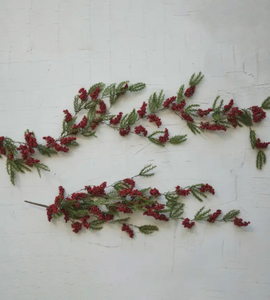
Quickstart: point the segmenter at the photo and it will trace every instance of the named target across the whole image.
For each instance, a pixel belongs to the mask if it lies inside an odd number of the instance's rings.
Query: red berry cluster
[[[22,159],[25,160],[30,156],[35,153],[35,150],[33,148],[29,148],[29,147],[25,145],[21,145],[16,149],[19,151],[20,151]],[[3,154],[2,152],[1,154]]]
[[[124,113],[120,112],[119,113],[116,117],[111,119],[110,122],[110,124],[115,125],[119,124],[123,114]]]
[[[260,142],[262,141],[258,138],[255,144],[255,147],[258,149],[263,149],[267,148],[270,143],[270,142]]]
[[[159,142],[163,144],[167,142],[166,141],[170,140],[169,139],[169,133],[167,128],[165,128],[165,130],[163,131],[165,131],[164,135],[159,137]]]
[[[237,107],[235,107],[231,109],[230,113],[228,113],[227,118],[228,122],[230,122],[234,128],[236,128],[238,124],[237,123],[237,115],[240,116],[244,113]]]
[[[209,113],[213,111],[212,108],[208,108],[207,110],[198,109],[197,113],[200,118],[201,118],[208,115]]]
[[[40,160],[32,158],[33,157],[28,157],[30,158],[26,159],[25,164],[31,167],[35,166],[33,165],[40,162]]]
[[[255,122],[259,122],[263,120],[266,116],[266,114],[263,109],[257,106],[252,106],[251,111],[252,109],[253,117],[253,121]]]
[[[152,190],[151,188],[149,192],[150,194],[151,195],[155,197],[157,197],[161,195],[158,189],[154,188]]]
[[[58,207],[54,204],[53,204],[47,207],[47,213],[48,221],[50,222],[52,219],[52,215],[58,213],[59,211]]]
[[[62,145],[69,145],[72,141],[76,141],[76,137],[64,137],[66,138],[61,138],[60,143]]]
[[[84,116],[80,123],[76,124],[74,124],[72,128],[74,130],[78,130],[76,129],[83,128],[81,129],[85,128],[88,122],[88,120],[86,116]]]
[[[90,94],[91,99],[93,100],[97,99],[99,94],[100,90],[99,86],[97,86],[94,91]]]
[[[192,122],[190,123],[194,122],[194,120],[191,116],[187,114],[182,110],[181,113],[181,117],[188,122]]]
[[[4,147],[4,138],[5,140],[4,136],[1,136],[0,139],[0,154],[5,155],[6,155],[6,149]]]
[[[214,131],[226,131],[227,129],[224,125],[214,124],[210,124],[207,122],[205,123],[201,122],[200,128],[205,130]]]
[[[175,101],[177,97],[175,96],[168,98],[164,101],[163,105],[165,108],[169,108],[171,104]]]
[[[251,223],[249,222],[243,222],[243,220],[244,219],[235,217],[234,221],[234,225],[238,226],[239,227],[247,226]]]
[[[135,128],[135,133],[139,135],[140,133],[144,134],[142,135],[145,136],[147,135],[147,130],[141,125],[137,126]]]
[[[190,193],[190,189],[181,189],[180,186],[176,186],[175,191],[178,195],[183,196],[188,196]]]
[[[234,100],[232,98],[229,103],[230,104],[225,105],[224,108],[224,112],[226,112],[230,110],[234,104]]]
[[[142,214],[144,215],[153,217],[157,220],[164,221],[169,221],[169,220],[166,216],[165,214],[160,214],[160,213],[156,211],[151,208],[149,209]]]
[[[74,233],[78,233],[82,228],[82,224],[79,222],[77,221],[72,224],[71,223],[71,227],[73,228],[73,230]]]
[[[219,208],[216,212],[209,216],[209,219],[208,217],[207,222],[214,223],[218,217],[221,213],[221,211]]]
[[[195,90],[195,86],[192,86],[190,87],[186,90],[184,94],[185,96],[185,97],[189,98],[190,97],[194,94]]]
[[[146,112],[147,103],[145,102],[144,101],[141,107],[137,112],[139,114],[140,118],[143,118],[145,116]]]
[[[190,222],[190,219],[189,218],[185,218],[182,223],[182,225],[186,228],[187,228],[191,229],[195,224],[195,222]]]
[[[46,147],[49,148],[53,148],[58,152],[63,152],[67,153],[69,150],[70,149],[65,146],[59,145],[55,140],[55,139],[49,136],[45,137],[42,138],[47,141]]]
[[[90,217],[91,216],[88,215],[84,216],[81,220],[82,224],[81,222],[82,226],[84,226],[87,230],[90,226],[90,223],[89,225],[88,220]]]
[[[121,136],[125,136],[129,134],[130,132],[130,126],[126,127],[125,129],[121,129],[120,128],[119,133]]]
[[[107,182],[103,182],[101,185],[97,186],[92,186],[94,187],[89,186],[85,186],[85,188],[89,194],[94,195],[100,196],[105,195],[106,195],[105,191],[106,185],[107,187]]]
[[[67,123],[71,121],[72,121],[73,118],[71,114],[68,110],[63,110],[63,112],[64,112],[66,116],[65,115],[65,120]]]
[[[25,134],[25,139],[27,144],[29,148],[34,148],[38,146],[36,138],[34,137],[34,133],[32,132],[27,132],[29,133]]]
[[[175,111],[182,111],[184,108],[186,104],[185,100],[182,100],[181,102],[177,104],[175,103],[174,102],[171,106],[171,109]]]
[[[156,124],[159,128],[162,124],[161,120],[157,115],[153,114],[150,115],[149,116],[148,114],[147,119],[149,119],[150,124],[152,122],[156,123]]]
[[[124,204],[120,204],[117,209],[120,213],[121,212],[129,214],[133,213],[133,212],[128,206]]]
[[[214,195],[215,194],[215,190],[214,189],[211,185],[207,184],[203,185],[202,185],[200,189],[200,192],[208,192]]]
[[[134,234],[134,232],[130,227],[129,225],[123,224],[122,229],[122,231],[124,231],[128,233],[130,238],[133,238]]]
[[[88,98],[88,94],[86,90],[87,89],[82,88],[77,92],[80,93],[79,97],[82,101],[86,101]]]
[[[99,110],[96,111],[97,114],[105,114],[107,110],[107,108],[105,103],[102,99],[99,104]]]

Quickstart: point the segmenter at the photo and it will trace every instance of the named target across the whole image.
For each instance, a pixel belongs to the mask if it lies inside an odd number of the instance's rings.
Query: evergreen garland
[[[145,166],[136,176],[118,181],[107,187],[107,182],[104,182],[98,186],[86,186],[79,191],[75,192],[68,196],[64,196],[65,190],[61,185],[59,188],[59,193],[55,198],[54,204],[48,206],[34,202],[26,201],[25,202],[36,205],[46,207],[48,220],[50,223],[53,218],[64,216],[65,222],[71,222],[71,228],[76,234],[84,228],[89,229],[94,231],[101,230],[105,224],[117,224],[121,226],[122,231],[126,232],[132,239],[134,235],[134,229],[138,229],[142,234],[151,234],[158,230],[158,226],[149,224],[138,226],[130,223],[130,216],[136,212],[140,212],[145,216],[152,217],[157,220],[167,222],[171,220],[182,220],[182,225],[186,228],[191,229],[196,223],[201,222],[215,223],[216,222],[232,222],[239,227],[247,226],[251,223],[238,218],[240,210],[231,210],[222,217],[220,208],[211,214],[211,209],[207,209],[203,206],[191,219],[183,217],[185,204],[181,201],[190,194],[194,196],[200,201],[207,197],[207,193],[215,194],[214,188],[208,184],[202,183],[185,187],[176,186],[174,191],[169,191],[161,194],[157,188],[135,189],[136,183],[134,179],[137,177],[148,177],[155,174],[151,171],[156,167],[152,165]],[[165,196],[166,202],[163,204],[156,199]]]
[[[78,146],[77,137],[81,135],[88,137],[96,136],[96,128],[102,124],[119,132],[122,137],[132,133],[147,139],[154,144],[163,147],[168,143],[175,145],[181,144],[187,140],[187,135],[177,135],[171,137],[167,128],[150,133],[142,126],[137,123],[142,119],[148,120],[159,128],[162,124],[162,120],[157,115],[166,110],[173,112],[181,119],[187,122],[187,126],[194,135],[199,134],[205,131],[226,131],[231,127],[241,127],[246,126],[250,128],[250,139],[252,148],[257,150],[256,168],[261,169],[266,162],[265,150],[269,143],[263,142],[257,137],[255,131],[250,127],[255,123],[261,122],[266,116],[265,110],[270,109],[270,97],[263,101],[261,107],[255,106],[245,109],[235,108],[233,99],[226,106],[218,95],[211,107],[205,110],[200,109],[198,104],[187,105],[186,100],[192,96],[204,76],[200,73],[192,75],[187,89],[182,85],[175,96],[165,99],[165,95],[162,90],[158,93],[153,93],[149,98],[148,103],[144,102],[139,110],[134,110],[124,115],[121,111],[116,115],[110,114],[110,108],[116,104],[118,99],[127,92],[137,92],[146,88],[144,83],[129,84],[128,80],[118,84],[114,83],[107,86],[101,82],[91,86],[88,91],[81,87],[73,102],[74,111],[73,115],[67,110],[63,111],[65,115],[62,124],[62,132],[58,138],[53,138],[49,136],[43,137],[47,144],[38,143],[34,133],[27,130],[24,136],[26,142],[17,142],[8,137],[0,136],[0,157],[5,155],[7,172],[13,185],[15,185],[15,174],[30,172],[34,167],[41,175],[40,170],[49,171],[49,167],[32,157],[36,151],[43,155],[50,157],[60,152],[68,152],[70,148]],[[78,115],[84,112],[82,119],[78,122]],[[196,123],[195,119],[205,120]],[[103,100],[108,99],[107,104]],[[147,113],[147,106],[150,112]]]

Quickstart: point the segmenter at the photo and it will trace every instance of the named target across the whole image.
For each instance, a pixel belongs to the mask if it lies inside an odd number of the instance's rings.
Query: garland
[[[199,134],[205,131],[227,131],[228,128],[234,128],[246,126],[250,128],[250,140],[252,148],[257,150],[256,167],[261,170],[266,161],[266,156],[264,150],[269,146],[270,142],[263,142],[257,137],[255,131],[250,127],[255,123],[261,122],[266,116],[265,110],[270,109],[270,97],[263,101],[261,107],[255,106],[245,109],[234,107],[234,100],[230,100],[228,104],[224,106],[224,101],[218,96],[211,107],[205,110],[200,109],[198,104],[193,104],[187,105],[186,100],[190,98],[195,93],[196,87],[204,77],[201,72],[197,75],[193,74],[189,82],[189,86],[185,91],[184,84],[178,89],[177,96],[173,96],[166,99],[163,90],[150,96],[148,103],[144,102],[138,111],[134,109],[130,113],[123,115],[122,111],[115,115],[111,114],[110,110],[116,103],[120,96],[124,95],[127,91],[132,92],[140,91],[145,88],[145,83],[140,83],[129,85],[129,81],[124,81],[117,85],[115,83],[105,87],[105,83],[98,83],[94,85],[87,91],[83,88],[79,89],[79,94],[75,96],[73,105],[75,113],[71,114],[67,109],[63,111],[65,115],[62,125],[62,131],[58,139],[50,136],[43,137],[47,144],[38,143],[34,133],[27,130],[24,136],[26,142],[17,142],[8,137],[0,136],[0,155],[6,156],[6,168],[12,184],[15,185],[15,179],[16,173],[24,173],[33,169],[37,169],[39,176],[41,176],[40,170],[44,170],[49,171],[49,167],[33,157],[34,153],[37,151],[41,154],[49,157],[60,152],[69,152],[70,148],[79,145],[77,141],[77,136],[82,135],[86,137],[96,136],[95,129],[101,124],[105,125],[114,130],[118,131],[121,136],[125,136],[132,133],[148,139],[150,142],[163,147],[168,143],[176,145],[187,141],[187,135],[178,135],[170,137],[168,129],[161,130],[157,130],[149,134],[145,127],[137,123],[143,119],[155,124],[159,128],[162,124],[162,120],[156,115],[163,111],[168,110],[174,113],[181,119],[187,122],[187,125],[193,134]],[[77,124],[78,116],[83,111],[87,112]],[[109,108],[104,101],[105,98],[109,98]],[[194,121],[199,118],[199,122]],[[149,110],[147,114],[147,106]]]
[[[130,223],[130,217],[123,217],[124,213],[130,215],[136,212],[142,212],[144,216],[152,217],[157,220],[167,222],[171,220],[182,220],[182,225],[186,228],[190,229],[198,222],[204,221],[209,223],[222,222],[230,222],[239,227],[247,226],[251,223],[238,218],[240,210],[232,210],[227,213],[220,219],[221,210],[219,209],[212,213],[210,209],[203,207],[196,213],[192,219],[181,217],[183,216],[185,203],[178,201],[191,194],[198,200],[202,202],[207,197],[206,193],[216,194],[214,188],[208,184],[197,184],[183,188],[176,186],[174,191],[169,191],[161,194],[157,188],[147,188],[139,190],[135,188],[136,183],[134,178],[139,177],[148,177],[155,174],[150,172],[156,167],[149,164],[141,170],[140,173],[132,177],[118,181],[107,187],[107,182],[104,182],[98,186],[86,186],[82,189],[66,197],[64,196],[65,190],[61,185],[59,188],[59,194],[55,198],[54,204],[47,206],[42,204],[26,201],[25,202],[39,206],[46,207],[48,220],[50,223],[52,219],[64,216],[65,222],[71,222],[71,227],[74,233],[77,233],[84,228],[94,230],[102,230],[104,223],[122,225],[121,229],[127,233],[131,239],[134,237],[134,227],[144,234],[150,234],[158,230],[158,227],[154,225],[146,225],[138,226]],[[162,196],[166,197],[166,203],[162,204],[156,199]],[[111,187],[110,191],[106,190]]]

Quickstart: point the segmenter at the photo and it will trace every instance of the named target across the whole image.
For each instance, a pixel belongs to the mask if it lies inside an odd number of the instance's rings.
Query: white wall
[[[97,139],[80,139],[81,146],[70,154],[42,160],[52,168],[50,173],[43,172],[40,180],[36,173],[17,177],[17,187],[12,187],[5,171],[5,161],[0,159],[0,226],[1,243],[0,252],[0,300],[87,299],[121,300],[236,299],[270,299],[269,276],[270,254],[269,181],[270,161],[261,172],[255,169],[255,153],[250,147],[247,128],[229,131],[225,134],[206,134],[194,137],[182,122],[169,113],[162,118],[172,134],[188,133],[188,142],[180,146],[168,146],[162,149],[136,136],[124,138],[107,128],[99,128]],[[201,0],[132,1],[128,0],[97,1],[46,0],[0,0],[0,99],[1,103],[0,134],[22,141],[24,130],[28,128],[35,131],[39,141],[46,135],[58,136],[64,109],[72,109],[73,97],[79,89],[101,81],[108,83],[129,80],[133,82],[144,81],[148,89],[137,95],[129,95],[116,106],[116,110],[127,112],[141,104],[153,92],[162,89],[171,97],[183,82],[187,84],[191,73],[202,71],[205,77],[192,101],[202,104],[206,109],[218,93],[228,102],[232,97],[241,108],[259,104],[270,94],[270,65],[269,16],[270,2],[266,0],[221,0],[217,1]],[[64,222],[48,223],[44,209],[25,204],[25,199],[51,205],[59,185],[63,185],[69,193],[89,184],[98,184],[104,181],[112,182],[136,174],[139,169],[150,162],[158,166],[155,177],[138,181],[140,187],[155,186],[165,191],[179,185],[207,182],[216,188],[216,195],[205,202],[206,207],[225,210],[241,209],[243,218],[252,222],[249,227],[242,229],[229,224],[198,224],[191,230],[184,229],[181,223],[160,224],[160,232],[148,237],[139,234],[132,240],[117,227],[107,227],[99,233],[86,232],[75,235]],[[263,140],[269,141],[270,117],[257,126],[257,132]],[[186,199],[188,216],[202,206],[191,197]],[[148,124],[149,130],[154,130],[154,125]]]

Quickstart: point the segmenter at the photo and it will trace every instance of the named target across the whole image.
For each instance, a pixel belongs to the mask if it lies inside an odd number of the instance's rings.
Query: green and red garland
[[[61,185],[59,188],[59,193],[55,198],[54,203],[49,206],[29,201],[24,202],[40,206],[46,207],[48,220],[50,223],[53,218],[57,218],[63,216],[66,223],[71,222],[72,232],[77,233],[84,228],[96,231],[102,229],[105,224],[120,224],[122,231],[126,232],[132,239],[134,235],[134,229],[138,229],[141,233],[150,234],[159,230],[156,225],[147,225],[138,226],[130,223],[131,215],[137,212],[142,213],[144,216],[153,218],[159,221],[166,222],[174,220],[182,220],[182,225],[186,228],[191,229],[196,223],[205,222],[211,223],[220,222],[230,222],[239,227],[244,227],[251,224],[238,217],[240,210],[232,210],[221,216],[223,212],[219,209],[212,213],[210,209],[203,207],[195,214],[193,218],[183,217],[185,204],[183,201],[187,196],[192,195],[201,202],[207,197],[207,193],[215,194],[214,188],[206,182],[185,187],[176,186],[174,191],[170,191],[162,193],[156,188],[152,188],[136,189],[135,177],[148,177],[153,175],[152,170],[156,167],[151,165],[147,165],[135,176],[118,181],[107,187],[107,182],[104,182],[97,186],[86,186],[79,191],[75,192],[68,196],[65,196],[65,190]],[[162,203],[158,200],[163,196],[167,202]]]
[[[263,101],[261,107],[255,106],[246,109],[234,106],[234,100],[230,100],[228,104],[224,105],[224,101],[218,96],[211,107],[203,110],[200,105],[187,103],[195,92],[197,86],[204,77],[201,72],[197,75],[193,74],[189,82],[189,86],[186,90],[183,84],[176,95],[166,98],[163,91],[151,95],[148,102],[144,101],[139,110],[134,109],[125,115],[121,112],[113,114],[109,111],[116,103],[119,98],[128,92],[137,92],[146,88],[144,83],[129,84],[128,80],[116,85],[115,83],[108,86],[101,82],[91,86],[89,90],[81,88],[73,100],[74,112],[70,113],[67,109],[63,111],[64,115],[61,135],[57,138],[47,136],[43,137],[45,144],[38,142],[34,132],[27,130],[24,135],[25,141],[21,142],[15,141],[8,137],[0,136],[0,156],[6,156],[6,169],[14,186],[16,173],[24,173],[36,168],[40,176],[40,170],[49,171],[49,168],[38,159],[32,156],[38,151],[41,155],[51,156],[61,152],[68,153],[71,147],[78,146],[77,138],[81,135],[87,137],[96,136],[96,130],[100,125],[104,125],[118,132],[122,137],[132,134],[138,135],[159,146],[163,147],[168,143],[176,145],[187,141],[187,135],[170,136],[168,129],[162,130],[158,129],[149,133],[145,127],[139,124],[142,119],[147,120],[159,128],[162,124],[162,120],[158,115],[165,111],[170,111],[186,122],[189,129],[195,134],[199,134],[205,131],[220,131],[225,132],[231,127],[236,128],[246,126],[250,128],[250,140],[252,148],[257,150],[256,167],[261,170],[266,161],[266,156],[264,150],[269,146],[270,142],[262,142],[256,135],[255,131],[251,128],[253,124],[261,122],[266,116],[265,110],[270,109],[270,97]],[[77,118],[83,113],[79,122]],[[104,99],[108,99],[107,104]]]

